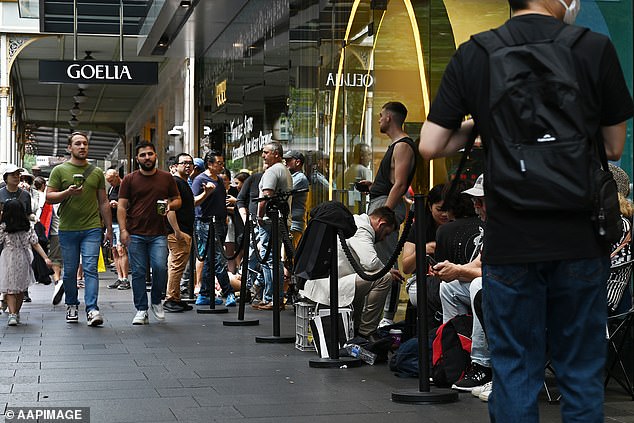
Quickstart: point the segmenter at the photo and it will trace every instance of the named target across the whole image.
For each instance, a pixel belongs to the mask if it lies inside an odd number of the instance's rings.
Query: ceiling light
[[[169,42],[169,38],[165,35],[164,35],[159,39],[158,46],[164,48],[168,46]]]
[[[79,104],[76,102],[73,107],[69,110],[70,114],[74,117],[81,115],[82,111],[79,107]]]
[[[84,94],[84,90],[80,88],[77,94],[73,96],[74,102],[80,104],[84,103],[87,99],[88,97]]]
[[[68,122],[68,124],[72,127],[76,127],[79,122],[79,121],[74,115]]]
[[[188,0],[184,0],[180,2],[180,7],[187,8],[189,8],[191,6],[192,2]]]

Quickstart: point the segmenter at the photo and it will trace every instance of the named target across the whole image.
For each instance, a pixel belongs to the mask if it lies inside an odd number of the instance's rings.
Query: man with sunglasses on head
[[[84,296],[88,326],[98,326],[104,323],[97,304],[99,287],[98,270],[98,261],[101,244],[102,221],[106,228],[105,239],[106,243],[112,243],[112,217],[105,189],[104,172],[87,161],[89,140],[87,135],[81,132],[73,132],[68,138],[67,150],[71,156],[69,160],[55,167],[50,174],[46,194],[46,200],[53,204],[61,203],[58,210],[59,220],[59,239],[63,261],[63,277],[65,300],[67,306],[66,319],[68,323],[78,323],[77,272],[81,256],[84,271],[85,285]]]

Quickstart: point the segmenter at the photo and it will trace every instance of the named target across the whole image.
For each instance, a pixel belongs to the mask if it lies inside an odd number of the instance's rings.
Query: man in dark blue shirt
[[[195,305],[209,305],[211,294],[214,293],[215,280],[212,276],[211,270],[210,255],[206,253],[207,247],[213,249],[215,256],[215,275],[218,279],[222,290],[222,296],[226,298],[226,306],[235,306],[236,302],[233,289],[230,284],[227,269],[227,262],[215,240],[207,242],[210,224],[214,223],[215,235],[216,239],[225,240],[227,229],[226,219],[227,215],[226,208],[226,193],[223,181],[220,175],[224,169],[224,159],[220,152],[212,151],[205,155],[206,170],[196,177],[192,185],[192,190],[194,194],[195,214],[195,227],[198,243],[198,255],[204,255],[204,261],[200,292]],[[222,300],[218,297],[215,304],[222,304]]]

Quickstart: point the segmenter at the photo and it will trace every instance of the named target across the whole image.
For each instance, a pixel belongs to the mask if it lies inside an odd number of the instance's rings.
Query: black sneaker
[[[117,279],[115,282],[107,286],[108,289],[116,289],[121,285],[123,281],[121,279]]]
[[[178,302],[170,300],[164,302],[163,307],[165,312],[174,313],[182,312],[185,311],[181,304]]]
[[[130,283],[127,279],[123,279],[125,280],[122,280],[120,285],[116,288],[119,290],[127,290],[131,288]]]
[[[182,301],[179,301],[178,304],[182,307],[184,311],[188,311],[193,310],[193,306],[192,306],[186,302]]]
[[[32,302],[32,299],[30,298],[28,290],[24,292],[23,302],[26,303],[28,303]]]
[[[476,363],[471,363],[471,365],[463,377],[459,381],[452,385],[452,389],[468,392],[471,392],[475,388],[484,385],[492,380],[492,369]]]

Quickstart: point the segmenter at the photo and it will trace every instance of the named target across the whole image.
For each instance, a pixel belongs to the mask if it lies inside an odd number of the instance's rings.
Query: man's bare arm
[[[474,126],[474,122],[471,118],[470,120],[462,122],[460,129],[448,129],[441,126],[430,121],[426,121],[421,128],[419,151],[423,158],[427,160],[447,156],[456,152],[464,147]]]
[[[623,152],[626,138],[626,121],[610,126],[605,126],[601,127],[601,130],[604,142],[607,158],[609,160],[619,160]]]
[[[388,195],[385,205],[386,206],[393,210],[401,200],[402,196],[407,192],[408,186],[408,177],[414,165],[415,161],[414,152],[407,143],[401,142],[395,146],[392,158],[394,165],[394,183]]]

